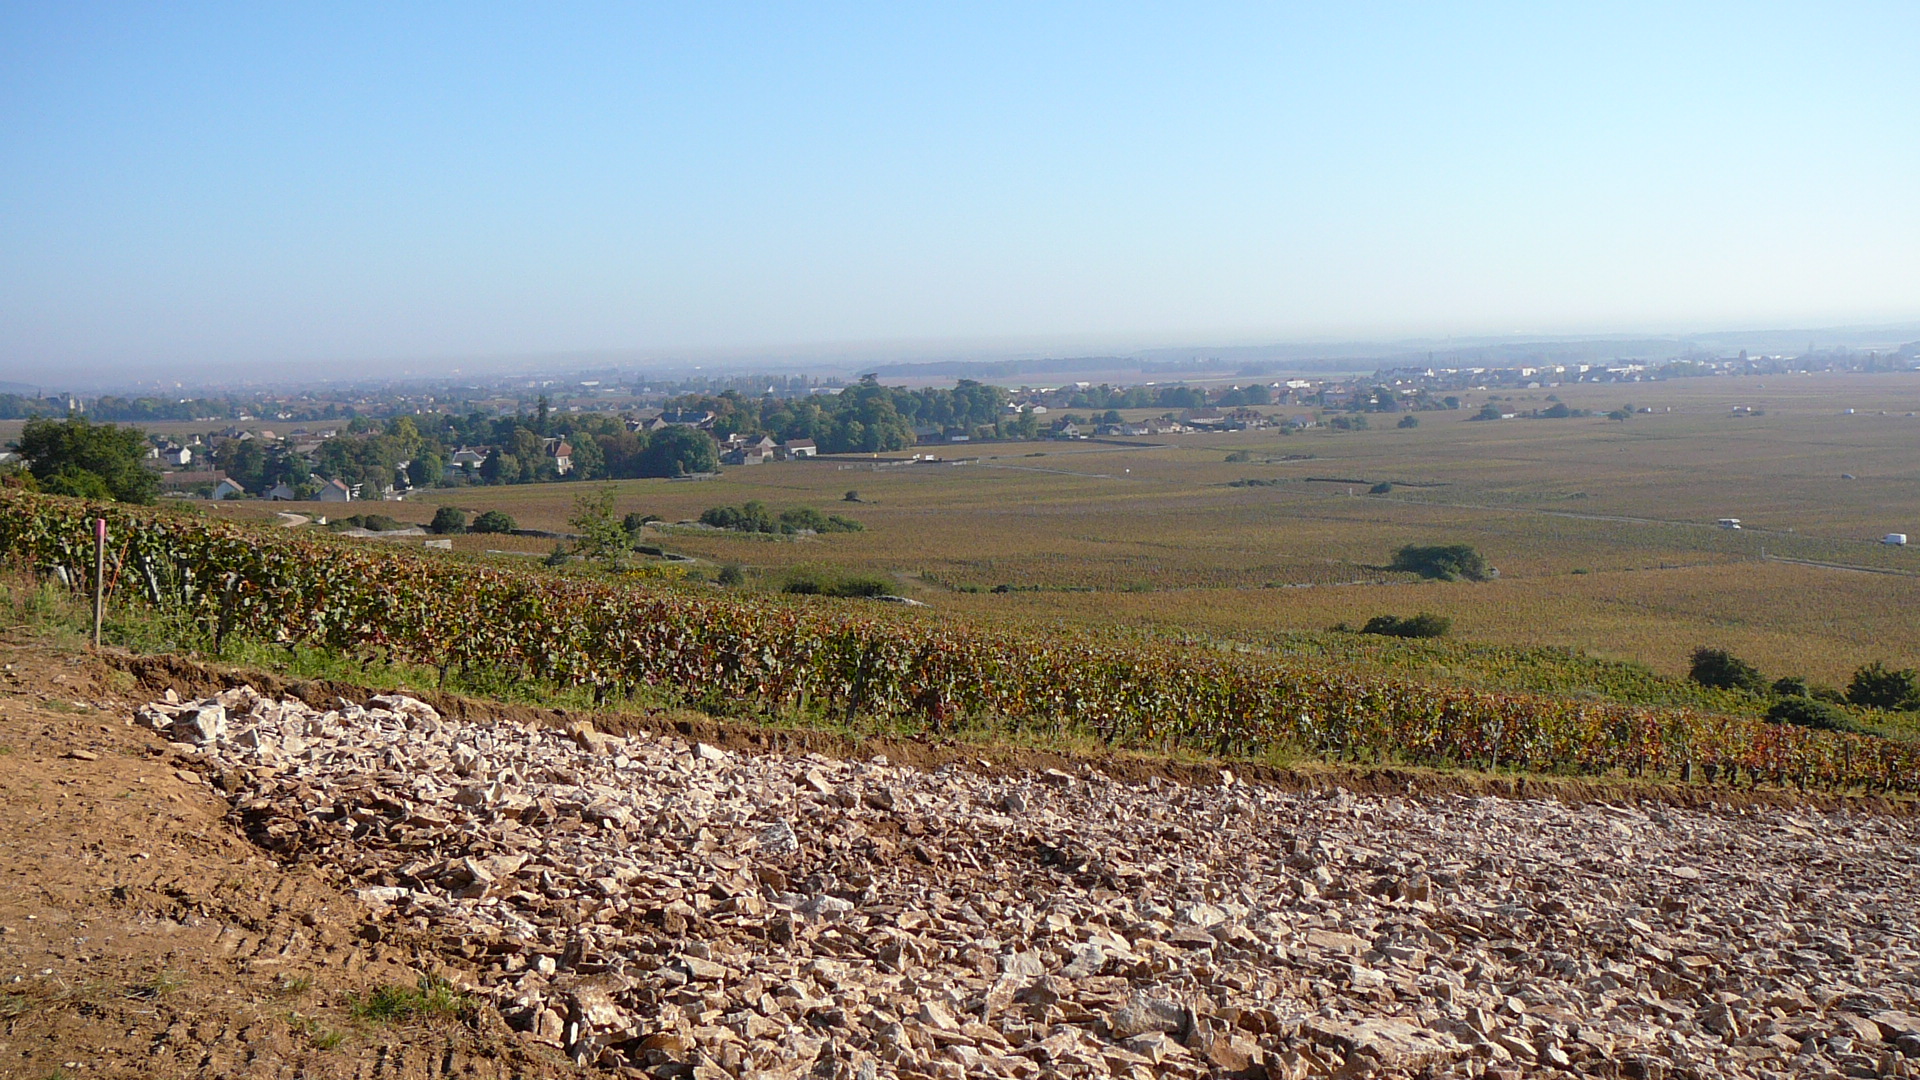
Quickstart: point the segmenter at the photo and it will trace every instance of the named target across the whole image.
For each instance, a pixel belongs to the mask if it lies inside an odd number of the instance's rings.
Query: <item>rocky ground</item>
[[[1091,766],[1027,772],[727,750],[671,735],[448,719],[411,698],[383,697],[319,709],[240,688],[205,701],[159,701],[138,712],[182,797],[206,805],[216,784],[231,823],[293,872],[343,884],[363,910],[328,918],[371,920],[372,948],[433,938],[461,961],[449,975],[506,1021],[523,1070],[555,1058],[652,1077],[1532,1075],[1717,1076],[1911,1075],[1920,1062],[1920,828],[1908,817],[1801,808],[1674,808],[1463,797],[1291,793],[1219,773],[1202,786],[1118,780]],[[328,936],[293,932],[249,953],[269,972],[297,969]],[[194,948],[223,949],[221,935],[202,925]],[[147,899],[114,916],[137,926]]]
[[[232,803],[209,784],[205,770],[130,721],[147,694],[137,680],[92,658],[19,641],[0,641],[0,1078],[36,1079],[222,1077],[424,1080],[446,1076],[552,1078],[582,1075],[558,1050],[511,1033],[491,1010],[475,1010],[467,1021],[357,1020],[353,1002],[386,986],[410,986],[437,961],[431,938],[394,934],[369,942],[366,910],[320,865],[290,866],[262,851],[228,823]]]

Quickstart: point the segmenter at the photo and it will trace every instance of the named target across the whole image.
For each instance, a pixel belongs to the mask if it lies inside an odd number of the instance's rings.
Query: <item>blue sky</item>
[[[204,363],[273,365],[611,350],[661,358],[713,349],[764,355],[855,342],[874,349],[1114,348],[1406,334],[1642,331],[1900,321],[1920,316],[1920,4],[1881,3],[949,5],[0,4],[0,372],[15,377],[62,365],[157,371]]]

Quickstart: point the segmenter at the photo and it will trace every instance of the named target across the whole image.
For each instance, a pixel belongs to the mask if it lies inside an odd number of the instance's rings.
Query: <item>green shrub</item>
[[[1389,566],[1390,570],[1415,573],[1428,578],[1451,581],[1456,580],[1486,581],[1496,574],[1488,565],[1483,555],[1468,544],[1451,545],[1407,545],[1397,550]]]
[[[1369,490],[1369,494],[1380,495],[1390,494],[1394,486],[1389,482],[1383,482],[1372,485]]]
[[[1799,676],[1784,676],[1773,683],[1770,688],[1774,695],[1782,697],[1811,697],[1810,687],[1805,679]]]
[[[1890,670],[1877,660],[1856,670],[1846,692],[1846,701],[1852,705],[1893,710],[1911,709],[1920,706],[1920,676],[1912,669]]]
[[[1767,710],[1766,717],[1772,723],[1783,723],[1820,730],[1843,732],[1857,731],[1857,726],[1849,716],[1836,706],[1804,696],[1786,696],[1775,703]]]
[[[385,514],[369,513],[350,516],[331,520],[328,527],[336,531],[353,528],[376,532],[395,531],[412,527]]]
[[[862,523],[837,515],[827,515],[812,507],[794,507],[774,515],[762,502],[750,501],[739,507],[724,506],[710,508],[702,513],[699,520],[708,526],[735,531],[790,534],[808,530],[818,533],[849,532],[864,531]]]
[[[1418,418],[1411,414],[1407,414],[1398,421],[1396,428],[1405,429],[1417,428],[1420,422]]]
[[[1723,649],[1701,646],[1691,653],[1690,679],[1703,686],[1720,689],[1737,689],[1757,693],[1763,692],[1766,687],[1765,681],[1756,667]]]
[[[796,531],[803,530],[811,530],[815,532],[827,532],[828,524],[826,516],[816,509],[809,507],[796,507],[780,512],[778,519],[780,524]]]
[[[466,511],[450,506],[443,506],[437,509],[428,528],[433,533],[443,535],[454,535],[467,533],[468,527]]]
[[[725,586],[736,586],[742,584],[746,578],[742,569],[738,564],[730,563],[720,568],[714,580],[719,584]]]
[[[478,515],[469,526],[471,532],[486,534],[503,534],[513,532],[517,527],[513,518],[501,511],[489,510]]]
[[[1435,638],[1443,636],[1449,631],[1452,622],[1449,618],[1428,613],[1419,613],[1414,616],[1403,618],[1391,615],[1381,615],[1371,618],[1361,629],[1360,633],[1410,638]]]
[[[818,595],[838,597],[871,597],[890,594],[894,588],[888,580],[874,575],[847,574],[832,568],[813,566],[800,566],[788,571],[782,584],[782,592],[800,595]]]
[[[770,533],[779,531],[779,522],[760,501],[749,501],[740,507],[725,506],[709,508],[700,515],[700,522],[712,527],[737,531]]]

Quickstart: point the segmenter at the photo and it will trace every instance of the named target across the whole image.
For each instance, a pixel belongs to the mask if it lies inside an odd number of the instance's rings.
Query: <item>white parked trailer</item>
[[[1889,533],[1883,539],[1883,544],[1894,546],[1903,546],[1907,544],[1907,534],[1901,533]]]

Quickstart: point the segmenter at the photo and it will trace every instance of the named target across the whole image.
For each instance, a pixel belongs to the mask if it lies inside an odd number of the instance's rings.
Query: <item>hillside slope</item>
[[[582,1074],[566,1056],[618,1073],[662,1077],[1532,1075],[1900,1074],[1920,1052],[1920,958],[1909,936],[1920,915],[1914,819],[1815,805],[1698,806],[1286,789],[1211,770],[1110,772],[1094,761],[921,768],[869,756],[722,748],[664,725],[616,737],[507,708],[497,720],[470,701],[448,716],[399,699],[306,702],[233,689],[218,714],[161,700],[154,671],[142,686],[95,659],[14,645],[0,681],[0,842],[17,855],[0,868],[0,962],[7,970],[0,1076],[558,1076]],[[354,1004],[431,972],[472,997],[441,1020],[356,1019]]]

